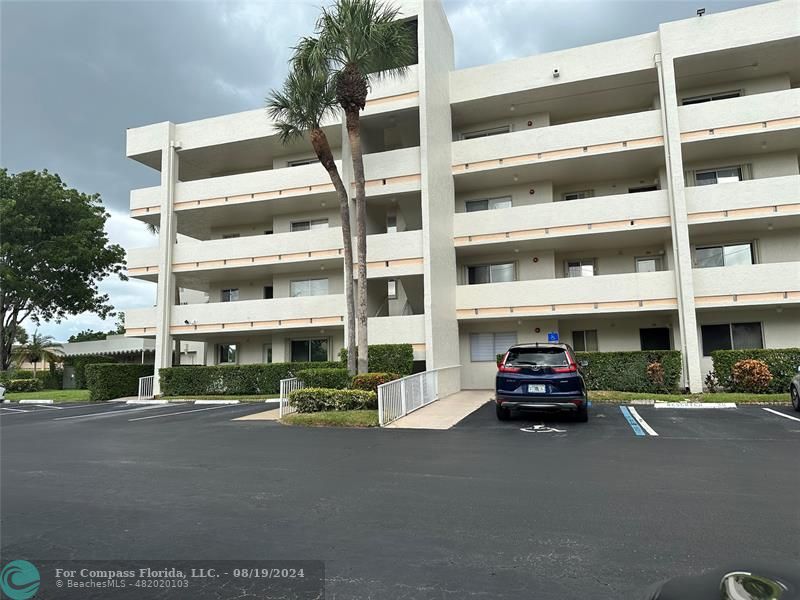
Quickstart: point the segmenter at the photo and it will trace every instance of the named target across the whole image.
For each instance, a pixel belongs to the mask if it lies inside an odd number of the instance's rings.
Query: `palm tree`
[[[275,122],[282,143],[286,144],[294,140],[307,136],[319,161],[327,172],[339,198],[344,254],[347,333],[347,369],[353,375],[356,371],[356,339],[352,240],[348,194],[339,172],[326,134],[321,124],[324,118],[333,112],[336,105],[336,98],[327,73],[323,70],[307,68],[297,61],[293,61],[291,70],[281,89],[272,91],[267,99],[268,113]],[[314,42],[303,40],[300,45]]]
[[[307,68],[329,73],[335,92],[336,101],[345,113],[345,122],[351,151],[355,184],[358,267],[358,373],[368,371],[367,317],[366,226],[365,182],[360,130],[360,111],[364,110],[371,80],[404,75],[415,54],[415,41],[406,25],[397,19],[399,10],[379,0],[337,0],[332,7],[324,8],[316,26],[317,39],[307,39],[298,48],[294,60]]]
[[[48,335],[39,334],[37,329],[30,337],[28,342],[17,347],[14,352],[16,358],[18,363],[29,362],[33,364],[34,377],[35,377],[37,363],[46,358],[55,359],[60,358],[63,353],[61,350],[61,345],[55,342],[53,337]]]

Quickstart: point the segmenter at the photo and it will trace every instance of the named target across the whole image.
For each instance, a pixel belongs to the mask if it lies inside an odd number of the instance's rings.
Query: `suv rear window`
[[[550,366],[569,366],[569,361],[565,349],[556,347],[544,347],[540,348],[513,348],[509,351],[508,356],[505,362],[506,365],[527,365]]]

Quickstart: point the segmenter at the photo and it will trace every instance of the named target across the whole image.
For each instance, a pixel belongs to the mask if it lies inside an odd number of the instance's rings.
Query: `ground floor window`
[[[701,326],[701,333],[704,356],[710,356],[714,350],[718,350],[763,348],[763,341],[762,326],[760,322],[752,322],[748,323],[736,323]]]
[[[273,361],[272,348],[272,344],[264,344],[263,348],[262,357],[262,363],[272,363]]]
[[[517,336],[516,332],[502,332],[498,333],[474,333],[470,334],[470,358],[471,362],[495,362],[498,354],[504,354],[509,348],[517,343]]]
[[[237,344],[220,344],[218,347],[218,364],[235,364],[237,360]]]
[[[657,328],[644,328],[640,329],[640,338],[641,350],[671,350],[671,340],[670,329],[666,327],[659,327]]]
[[[581,330],[581,331],[572,331],[573,345],[573,349],[576,351],[598,351],[598,339],[597,330]]]
[[[304,340],[291,340],[291,362],[323,362],[328,360],[328,339],[306,339]]]

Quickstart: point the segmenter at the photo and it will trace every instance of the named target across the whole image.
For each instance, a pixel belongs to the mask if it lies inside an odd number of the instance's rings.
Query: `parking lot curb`
[[[238,404],[241,402],[238,400],[195,400],[194,403],[196,405],[231,405]]]
[[[48,400],[27,400],[23,399],[18,401],[19,404],[45,404],[47,405],[54,404],[54,401],[52,399]]]
[[[166,400],[158,400],[152,399],[154,400],[129,400],[125,402],[126,404],[137,405],[164,405],[170,402]]]
[[[656,408],[687,409],[733,409],[738,408],[736,403],[728,402],[707,403],[697,402],[657,402],[652,405]]]

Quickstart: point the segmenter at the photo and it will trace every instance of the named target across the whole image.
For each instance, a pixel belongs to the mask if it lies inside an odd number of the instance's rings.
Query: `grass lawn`
[[[15,401],[22,400],[52,400],[56,402],[80,402],[89,400],[89,391],[82,389],[71,389],[67,390],[46,390],[35,392],[6,392],[5,396],[9,400]]]
[[[191,395],[169,396],[161,396],[160,398],[164,400],[238,400],[241,402],[263,402],[266,400],[277,400],[280,396],[277,394],[265,394],[263,395]]]
[[[282,422],[289,425],[306,426],[349,427],[379,427],[378,410],[348,410],[346,411],[330,411],[310,413],[296,413],[288,415],[282,419]]]
[[[716,393],[684,394],[655,394],[635,392],[589,390],[589,398],[594,402],[624,402],[634,400],[677,401],[707,402],[711,403],[720,402],[753,403],[788,403],[790,399],[788,393],[782,394],[755,394],[720,392]]]

